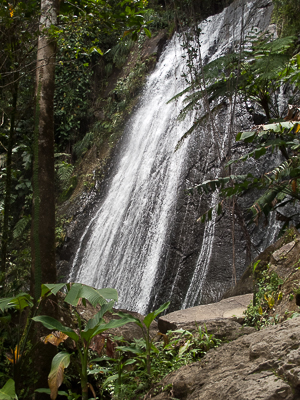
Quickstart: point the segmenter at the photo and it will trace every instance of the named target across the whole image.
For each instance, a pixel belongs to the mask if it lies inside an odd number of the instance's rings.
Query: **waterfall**
[[[198,151],[199,141],[203,144],[202,165],[203,170],[196,180],[205,178],[207,171],[217,176],[221,172],[217,164],[210,171],[207,166],[214,162],[211,132],[204,126],[198,130],[198,144],[187,138],[178,151],[174,151],[178,141],[187,130],[191,127],[195,117],[194,112],[183,121],[178,121],[177,117],[182,106],[182,99],[166,103],[176,94],[185,88],[186,83],[182,75],[185,70],[185,51],[178,35],[174,35],[148,79],[140,100],[140,104],[131,117],[126,127],[118,159],[115,165],[106,196],[100,203],[97,211],[86,227],[78,246],[69,279],[91,285],[98,288],[113,287],[119,291],[119,307],[144,313],[152,306],[174,296],[179,307],[191,306],[202,300],[202,290],[207,281],[216,243],[215,226],[215,218],[201,230],[189,221],[190,227],[182,229],[180,215],[186,216],[188,207],[194,207],[199,214],[199,205],[189,204],[185,199],[186,176],[193,170],[189,163],[191,148],[194,153]],[[234,48],[240,39],[241,21],[262,29],[268,25],[271,2],[267,0],[251,1],[244,0],[235,2],[221,13],[201,23],[201,58],[208,62]],[[225,115],[220,139],[222,156],[226,154],[229,117]],[[190,240],[182,233],[186,229],[196,237]],[[210,206],[217,202],[219,196],[215,195],[208,201]],[[187,259],[194,260],[192,267],[185,264]],[[200,198],[199,204],[206,206]],[[180,242],[181,235],[186,244]]]
[[[73,264],[73,270],[76,270],[76,264],[80,266],[76,275],[71,279],[97,287],[115,287],[119,294],[119,304],[126,308],[143,312],[149,301],[150,293],[157,272],[158,260],[163,250],[168,233],[169,222],[173,217],[180,175],[185,156],[186,144],[177,152],[173,152],[178,140],[189,126],[190,122],[186,120],[180,123],[176,120],[180,107],[179,101],[166,104],[184,85],[182,56],[183,52],[179,38],[175,35],[156,68],[147,81],[138,110],[134,114],[128,124],[125,141],[107,195],[96,214],[87,227],[82,239]],[[93,232],[82,252],[81,245],[91,228]]]

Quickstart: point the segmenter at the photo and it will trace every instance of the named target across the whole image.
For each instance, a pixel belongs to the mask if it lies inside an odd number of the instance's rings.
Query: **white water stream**
[[[80,244],[73,265],[75,271],[76,263],[80,264],[76,277],[71,279],[97,287],[115,287],[119,294],[119,304],[123,307],[143,312],[148,303],[151,289],[157,273],[158,260],[164,247],[165,240],[168,235],[168,226],[174,212],[177,192],[181,170],[184,160],[187,142],[179,151],[173,152],[178,140],[190,126],[187,120],[181,123],[176,120],[180,107],[177,102],[165,103],[183,88],[184,81],[181,77],[183,65],[181,61],[183,52],[179,39],[175,36],[163,55],[155,70],[149,78],[139,107],[132,117],[127,128],[127,135],[115,173],[111,181],[108,193],[97,213],[87,227],[81,241],[82,242],[89,229],[94,230],[83,252]]]

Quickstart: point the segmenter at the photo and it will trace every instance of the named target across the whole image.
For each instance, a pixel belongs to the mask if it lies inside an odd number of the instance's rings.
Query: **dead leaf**
[[[59,331],[54,331],[50,334],[41,338],[41,342],[42,340],[44,344],[50,343],[55,346],[58,347],[59,344],[65,341],[68,337],[67,335]]]
[[[169,344],[169,339],[167,335],[160,332],[158,332],[157,335],[159,335],[163,337],[164,343],[164,347]]]
[[[88,385],[88,386],[91,391],[92,392],[95,399],[96,400],[96,395],[95,391],[93,387],[89,382]]]
[[[91,341],[89,348],[94,351],[96,351],[99,356],[100,356],[104,347],[105,343],[105,337],[100,334],[94,336]]]
[[[106,352],[108,356],[109,357],[114,358],[114,351],[116,346],[117,345],[113,342],[108,338],[107,337],[106,346]]]
[[[296,105],[288,105],[288,109],[289,108],[287,116],[284,119],[287,121],[300,121],[300,108]]]

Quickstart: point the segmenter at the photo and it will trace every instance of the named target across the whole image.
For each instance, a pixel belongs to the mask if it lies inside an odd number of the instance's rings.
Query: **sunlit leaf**
[[[60,352],[52,359],[51,370],[48,377],[48,383],[50,390],[51,394],[50,395],[51,400],[55,400],[58,394],[58,389],[62,383],[63,381],[64,373],[64,369],[67,368],[70,362],[70,354],[66,352]]]
[[[148,29],[144,27],[144,29],[143,27],[144,31],[149,38],[151,38],[151,33]]]
[[[27,306],[32,307],[33,305],[33,298],[27,293],[19,293],[19,294],[13,297],[7,298],[1,298],[0,301],[0,311],[5,312],[3,311],[7,310],[11,308],[14,308],[20,311],[23,311]]]
[[[15,391],[15,383],[13,379],[9,379],[6,383],[0,390],[0,399],[3,400],[17,400],[17,397]]]

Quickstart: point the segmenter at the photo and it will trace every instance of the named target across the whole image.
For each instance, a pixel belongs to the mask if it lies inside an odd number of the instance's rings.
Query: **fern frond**
[[[74,169],[74,166],[65,162],[60,162],[62,163],[56,164],[57,170],[57,175],[60,181],[64,186],[67,185],[67,184],[71,177]]]
[[[82,157],[87,150],[91,147],[94,137],[94,133],[92,132],[88,132],[81,141],[77,142],[73,147],[73,151],[77,158]]]
[[[256,51],[256,55],[259,52],[270,53],[281,54],[289,50],[294,43],[297,38],[294,36],[286,36],[288,37],[283,37],[273,40],[274,41],[265,42],[256,46],[254,46]]]
[[[28,225],[31,220],[31,216],[23,216],[16,224],[13,231],[13,238],[16,239],[22,235]]]

